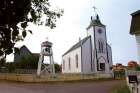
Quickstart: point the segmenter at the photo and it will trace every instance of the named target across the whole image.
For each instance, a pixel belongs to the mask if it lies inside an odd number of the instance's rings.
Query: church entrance
[[[105,71],[105,65],[106,61],[105,61],[104,57],[101,56],[98,61],[99,62],[98,65],[99,71]]]
[[[100,69],[101,71],[105,71],[105,63],[100,63]]]

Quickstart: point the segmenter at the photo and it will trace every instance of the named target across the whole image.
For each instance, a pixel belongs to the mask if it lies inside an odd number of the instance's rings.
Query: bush
[[[14,72],[16,68],[16,66],[14,62],[7,62],[9,63],[5,63],[7,64],[5,65],[9,73],[10,72]]]
[[[118,79],[122,79],[125,78],[125,71],[124,70],[122,71],[114,71],[114,78]]]
[[[130,89],[129,88],[125,83],[124,85],[118,86],[118,87],[113,89],[111,92],[112,93],[131,93]]]
[[[38,61],[38,57],[33,56],[29,56],[27,57],[22,57],[20,62],[16,62],[16,64],[15,64],[17,69],[37,69]]]
[[[135,68],[137,70],[135,71],[140,71],[140,66],[139,65]]]
[[[54,64],[55,66],[55,71],[56,73],[60,73],[61,71],[61,65],[60,65],[56,63]]]

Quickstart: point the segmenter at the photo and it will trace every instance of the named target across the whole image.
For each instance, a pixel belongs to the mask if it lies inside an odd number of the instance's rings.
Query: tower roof
[[[93,19],[91,15],[91,20],[90,24],[87,28],[87,30],[93,26],[98,26],[105,27],[105,25],[101,23],[101,22],[98,15],[96,15],[96,19]]]

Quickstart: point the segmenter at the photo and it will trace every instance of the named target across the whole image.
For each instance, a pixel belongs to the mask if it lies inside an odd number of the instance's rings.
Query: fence
[[[132,71],[130,70],[129,72],[129,70],[125,73],[128,75],[135,75],[140,76],[140,71]]]
[[[38,70],[34,69],[19,69],[9,70],[5,68],[1,68],[0,71],[0,73],[9,73],[22,74],[36,74],[36,71]]]
[[[105,74],[98,73],[94,74],[93,73],[91,74],[63,74],[59,73],[55,74],[55,76],[50,74],[42,75],[38,78],[36,75],[37,74],[23,74],[7,73],[0,73],[0,79],[3,80],[19,81],[28,82],[42,82],[57,81],[72,81],[87,80],[110,80],[112,78],[112,74],[111,73]]]

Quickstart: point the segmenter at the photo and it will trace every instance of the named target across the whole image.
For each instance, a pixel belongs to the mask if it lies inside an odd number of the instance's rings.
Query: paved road
[[[16,83],[11,83],[1,82],[0,85],[0,93],[109,93],[110,90],[114,87],[122,83],[120,82],[122,81],[109,81],[99,82],[95,82],[91,81],[93,82],[88,82],[76,83],[72,83],[50,84],[38,84]]]

